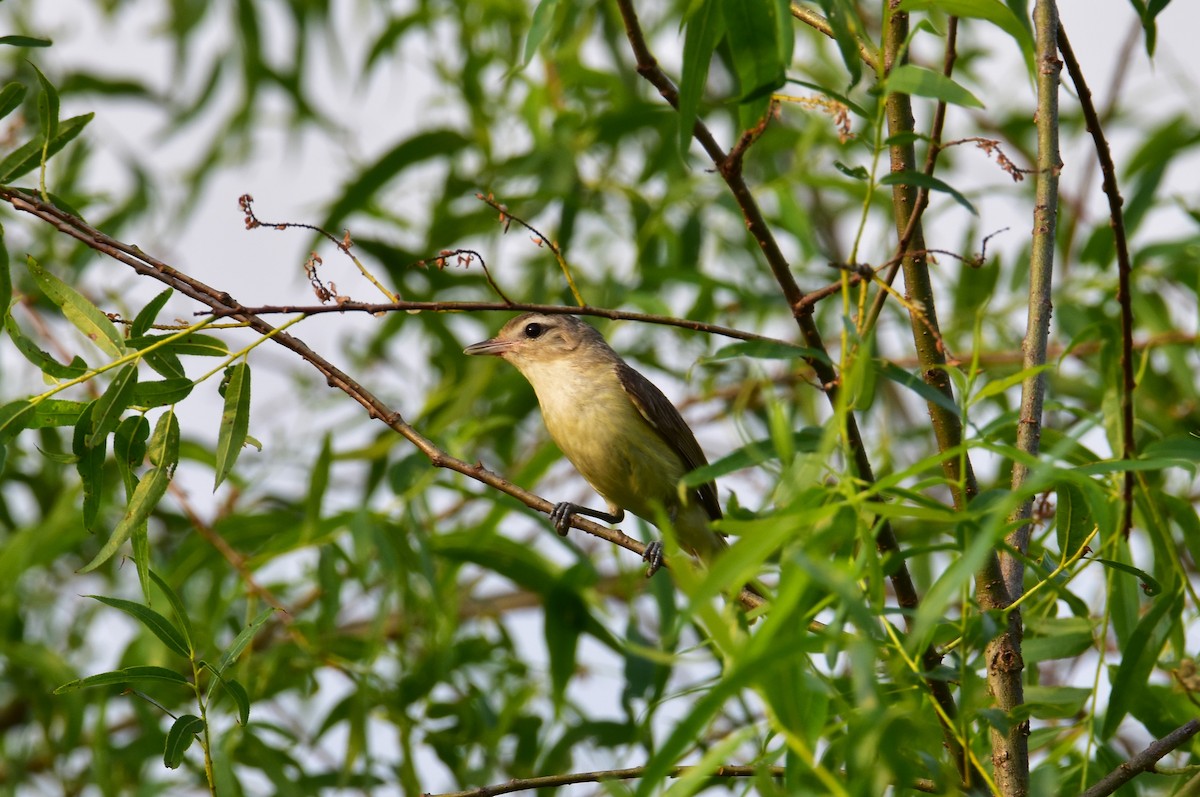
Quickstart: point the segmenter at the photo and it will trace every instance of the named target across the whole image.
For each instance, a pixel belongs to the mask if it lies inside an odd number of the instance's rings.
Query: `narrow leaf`
[[[36,404],[34,417],[30,421],[27,428],[40,428],[74,426],[87,406],[86,402],[58,399],[46,399]]]
[[[91,430],[86,442],[87,447],[94,447],[117,427],[123,414],[130,404],[130,399],[137,381],[137,363],[131,363],[121,369],[99,399],[95,400],[95,407],[91,416]]]
[[[1158,598],[1148,612],[1144,615],[1131,635],[1114,677],[1101,733],[1101,739],[1111,739],[1125,715],[1145,691],[1151,673],[1155,667],[1160,653],[1170,633],[1179,621],[1183,602],[1183,589],[1177,588]]]
[[[909,170],[890,173],[882,178],[879,182],[882,185],[904,184],[949,194],[957,202],[974,215],[979,215],[971,202],[960,192],[945,182],[922,172]]]
[[[78,571],[82,574],[94,570],[114,555],[122,544],[129,538],[139,524],[145,523],[165,493],[170,482],[170,477],[164,468],[154,467],[139,482],[127,507],[126,512],[107,542],[94,559]]]
[[[123,599],[97,595],[87,595],[91,598],[124,612],[137,620],[174,652],[187,658],[190,654],[189,647],[181,632],[173,626],[168,619],[153,609],[138,603]]]
[[[935,404],[957,415],[960,413],[960,409],[951,397],[931,386],[910,372],[886,361],[881,361],[876,364],[878,372],[883,376],[892,381],[907,387],[930,403]]]
[[[151,569],[149,577],[166,597],[179,623],[178,627],[188,651],[188,655],[194,653],[193,637],[191,625],[182,601],[179,596],[164,579]]]
[[[36,343],[26,336],[12,316],[8,315],[4,322],[6,332],[16,348],[27,360],[48,376],[57,379],[73,379],[83,375],[87,370],[87,364],[77,355],[70,364],[63,364],[48,353],[38,347]]]
[[[0,118],[6,117],[19,107],[23,101],[27,90],[23,84],[13,82],[5,85],[0,91]]]
[[[121,684],[144,683],[169,683],[190,686],[190,682],[183,676],[172,670],[156,666],[140,665],[94,675],[72,681],[57,687],[54,691],[54,695],[86,688]]]
[[[18,178],[39,166],[43,155],[43,140],[33,139],[11,153],[0,162],[0,184],[10,184]],[[46,158],[51,157],[77,136],[94,116],[92,112],[62,121],[58,126],[58,133],[45,150]]]
[[[170,378],[165,380],[148,382],[141,382],[136,384],[129,399],[129,405],[145,409],[175,404],[187,397],[195,386],[189,378]]]
[[[237,659],[250,643],[259,629],[273,614],[276,610],[271,607],[260,612],[239,634],[223,654],[216,670],[222,676]]]
[[[136,338],[146,334],[151,328],[159,313],[173,293],[173,289],[168,288],[157,295],[138,312],[130,326],[130,338]]]
[[[971,92],[940,72],[911,64],[904,64],[894,68],[888,75],[886,85],[887,91],[936,99],[947,103],[965,107],[982,109],[984,105]]]
[[[4,239],[4,230],[0,225],[0,313],[7,320],[13,295],[12,281],[8,251]],[[0,102],[2,102],[2,93],[0,93]]]
[[[195,715],[186,714],[179,717],[172,725],[166,738],[164,754],[164,765],[169,769],[176,769],[181,765],[184,755],[196,737],[204,728],[204,721]]]
[[[224,386],[225,402],[218,437],[215,465],[215,480],[214,489],[220,485],[232,469],[245,443],[248,432],[251,385],[250,370],[248,364],[243,361],[227,369]]]
[[[4,405],[0,408],[0,445],[4,445],[26,427],[34,414],[34,406],[27,399],[20,399]]]
[[[522,66],[528,66],[550,29],[556,12],[562,0],[540,0],[532,15],[526,39],[523,57]]]
[[[713,52],[724,33],[724,26],[720,0],[704,0],[698,8],[687,18],[683,49],[683,60],[679,92],[678,110],[680,146],[681,152],[686,153],[689,148],[700,103],[706,85]]]
[[[167,411],[159,419],[152,434],[148,450],[148,456],[152,464],[172,472],[179,460],[180,432],[177,415],[172,411]]]
[[[102,499],[104,495],[104,467],[106,456],[107,438],[100,438],[98,446],[87,445],[92,424],[91,419],[95,409],[96,400],[87,404],[81,413],[73,431],[72,451],[76,458],[75,464],[82,483],[83,495],[82,517],[86,530],[95,531]]]
[[[723,0],[722,11],[726,33],[726,39],[740,86],[739,102],[748,102],[770,93],[783,85],[786,80],[786,63],[778,41],[780,28],[777,16],[781,13],[780,4],[774,0],[756,0],[750,3],[743,0]]]
[[[58,131],[60,102],[57,90],[35,65],[30,64],[34,71],[42,89],[42,93],[39,98],[39,110],[42,115],[41,122],[44,142],[48,145],[57,135]]]
[[[73,288],[43,268],[30,256],[27,260],[29,269],[41,289],[51,301],[58,305],[68,319],[87,337],[106,353],[114,357],[124,354],[126,350],[124,341],[119,331],[110,319],[93,304]]]
[[[52,45],[53,40],[20,35],[6,35],[0,37],[0,45],[4,45],[18,47],[28,47],[37,48],[48,47]]]

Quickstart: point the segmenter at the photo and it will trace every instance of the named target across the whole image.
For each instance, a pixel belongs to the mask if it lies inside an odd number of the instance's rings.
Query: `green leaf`
[[[14,317],[8,315],[5,319],[5,329],[17,350],[31,363],[48,376],[57,379],[73,379],[87,373],[87,364],[77,355],[70,364],[63,364],[48,353],[41,349],[29,338],[21,330]]]
[[[865,29],[853,0],[817,0],[831,28],[840,54],[850,76],[850,86],[854,86],[861,80],[863,63],[859,51],[859,39]]]
[[[957,202],[974,215],[978,215],[977,211],[966,197],[947,183],[939,179],[918,171],[905,170],[907,171],[892,172],[880,179],[879,184],[884,185],[904,184],[949,194]]]
[[[142,477],[134,491],[124,515],[105,545],[90,562],[78,571],[82,574],[94,570],[114,555],[122,544],[130,537],[138,526],[147,522],[149,517],[165,494],[170,482],[170,476],[165,468],[155,467]]]
[[[123,420],[114,433],[113,451],[115,456],[131,468],[140,466],[145,459],[150,428],[149,421],[142,415],[134,415]]]
[[[27,142],[0,161],[0,184],[10,184],[18,178],[39,166],[42,160],[44,142],[38,138]],[[94,113],[88,113],[65,120],[58,125],[58,133],[45,150],[46,158],[53,156],[78,135],[93,117]]]
[[[179,596],[164,579],[152,570],[148,572],[150,578],[158,587],[167,599],[179,623],[178,629],[182,636],[189,656],[194,654],[193,634],[189,619],[182,601]]]
[[[13,289],[9,256],[4,237],[4,230],[0,225],[0,311],[7,322],[13,295]],[[2,102],[2,94],[0,94],[0,102]]]
[[[894,68],[887,76],[886,85],[887,91],[936,99],[950,104],[981,109],[985,106],[969,91],[942,73],[911,64],[904,64]]]
[[[18,47],[28,47],[37,48],[48,47],[52,45],[53,40],[20,35],[6,35],[0,37],[0,45],[4,45]]]
[[[94,403],[95,407],[91,416],[91,430],[86,442],[87,447],[94,447],[118,426],[122,415],[129,406],[133,390],[137,383],[137,363],[132,363],[123,367],[104,392]]]
[[[1081,489],[1073,483],[1061,483],[1057,490],[1056,532],[1060,553],[1064,559],[1077,553],[1097,525],[1090,511],[1088,503]]]
[[[220,485],[232,469],[246,441],[248,432],[251,391],[251,379],[249,365],[243,361],[227,369],[225,373],[224,390],[225,403],[219,430],[215,462],[215,480],[214,489]]]
[[[1124,652],[1114,678],[1101,733],[1101,739],[1110,739],[1133,704],[1146,689],[1150,676],[1156,665],[1159,655],[1172,631],[1180,621],[1184,592],[1181,587],[1174,587],[1170,593],[1161,595],[1138,623],[1124,648]]]
[[[0,91],[0,118],[6,117],[20,106],[24,99],[26,92],[25,86],[19,83],[13,82],[5,85]]]
[[[194,387],[194,383],[188,378],[170,378],[165,380],[139,383],[134,387],[129,401],[130,405],[145,409],[178,403],[188,396]]]
[[[172,651],[184,657],[190,657],[189,646],[182,633],[172,625],[168,619],[151,608],[135,602],[123,599],[97,595],[88,595],[86,596],[124,612],[137,620],[150,631]]]
[[[176,355],[184,356],[191,355],[200,356],[227,357],[229,353],[227,344],[219,338],[212,336],[196,333],[192,333],[165,345],[156,351],[166,350]],[[140,350],[146,349],[151,345],[167,339],[169,335],[142,335],[129,338],[126,342],[129,348]]]
[[[1145,571],[1126,563],[1118,561],[1096,557],[1090,557],[1089,560],[1102,564],[1108,567],[1134,576],[1139,579],[1143,593],[1149,596],[1159,595],[1163,590],[1160,583]]]
[[[723,0],[721,14],[725,24],[726,39],[740,87],[739,102],[745,103],[769,94],[784,85],[790,52],[784,53],[780,35],[781,29],[780,14],[786,13],[787,5],[773,0]]]
[[[1087,617],[1073,617],[1051,618],[1029,617],[1026,627],[1026,635],[1022,643],[1022,655],[1026,664],[1050,660],[1077,657],[1095,644],[1095,621]]]
[[[678,112],[680,147],[681,152],[686,153],[689,149],[700,103],[707,81],[712,55],[724,32],[724,22],[721,13],[721,0],[705,0],[687,17],[683,49],[683,59],[679,90]]]
[[[18,399],[0,407],[0,445],[4,445],[11,440],[21,431],[27,427],[34,414],[34,406],[26,399]]]
[[[226,679],[214,672],[215,682],[219,682],[227,693],[232,697],[237,707],[239,724],[244,727],[248,722],[250,707],[250,701],[248,693],[243,685],[235,679]]]
[[[887,361],[878,361],[875,366],[879,374],[890,380],[906,387],[916,393],[928,402],[934,404],[958,415],[961,411],[952,398],[941,391],[933,387],[915,375]]]
[[[261,626],[277,611],[273,608],[267,608],[261,612],[247,625],[241,631],[230,646],[225,650],[215,671],[222,676],[248,646]],[[209,695],[212,690],[210,686]]]
[[[761,464],[779,457],[778,447],[772,439],[765,438],[743,445],[733,452],[710,464],[692,471],[684,476],[680,483],[689,487],[695,487],[739,470]],[[807,427],[793,433],[794,450],[800,452],[812,452],[817,450],[824,433],[822,429],[814,427]]]
[[[35,65],[29,64],[35,73],[43,92],[39,97],[39,109],[44,142],[48,145],[56,136],[58,132],[60,102],[57,90]]]
[[[161,416],[157,422],[149,444],[148,455],[152,464],[172,472],[179,460],[180,432],[177,415],[172,411],[168,411]]]
[[[104,493],[105,472],[104,467],[106,458],[107,438],[100,438],[98,446],[88,445],[96,401],[91,401],[85,406],[77,421],[73,432],[72,451],[76,458],[76,469],[80,477],[83,491],[82,515],[85,529],[95,532],[99,512]]]
[[[903,0],[900,5],[901,11],[929,11],[935,9],[952,16],[986,20],[1010,35],[1017,43],[1025,57],[1027,64],[1031,64],[1034,51],[1034,39],[1027,19],[1022,19],[1007,5],[999,0]]]
[[[555,14],[562,0],[540,0],[533,12],[525,43],[522,66],[527,66],[551,29]]]
[[[35,414],[27,428],[69,427],[77,423],[88,403],[76,401],[59,399],[46,399],[36,405]]]
[[[972,406],[980,401],[1005,392],[1012,387],[1025,381],[1028,377],[1042,373],[1053,368],[1053,365],[1041,365],[1019,371],[1000,379],[988,382],[970,398],[968,405]]]
[[[56,688],[53,694],[60,694],[86,688],[122,684],[147,683],[169,683],[187,686],[191,686],[190,682],[183,676],[172,670],[156,666],[140,665],[94,675],[66,683]]]
[[[130,326],[129,333],[131,339],[143,336],[150,330],[159,313],[173,294],[173,289],[168,288],[158,294],[138,312]],[[132,348],[132,339],[128,343]]]
[[[700,359],[701,364],[745,357],[764,359],[794,360],[802,358],[807,359],[816,359],[826,363],[830,362],[826,353],[815,349],[778,343],[771,341],[742,341],[723,347],[712,355]]]
[[[197,734],[204,730],[204,721],[195,715],[184,714],[174,721],[167,735],[163,759],[164,765],[169,769],[177,769],[181,764],[185,753],[195,739]]]
[[[67,284],[40,266],[33,258],[29,257],[27,261],[29,269],[41,289],[51,301],[60,307],[66,317],[87,337],[106,353],[117,358],[126,352],[125,343],[119,331],[110,319],[93,304]]]

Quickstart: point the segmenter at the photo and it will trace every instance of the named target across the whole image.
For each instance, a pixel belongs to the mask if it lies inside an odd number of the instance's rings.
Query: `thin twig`
[[[1161,739],[1154,742],[1129,760],[1123,763],[1094,785],[1081,794],[1080,797],[1106,797],[1141,773],[1155,770],[1156,763],[1165,756],[1180,747],[1200,731],[1200,720],[1191,720],[1173,731]]]
[[[1129,461],[1136,456],[1134,401],[1136,385],[1132,352],[1133,321],[1131,275],[1132,268],[1122,208],[1123,202],[1117,182],[1115,164],[1089,89],[1064,29],[1058,25],[1057,43],[1072,82],[1075,88],[1088,129],[1092,136],[1102,175],[1103,190],[1107,198],[1118,268],[1118,290],[1117,297],[1120,308],[1122,390],[1120,402],[1122,418],[1122,458]],[[1121,534],[1126,537],[1130,534],[1133,522],[1133,494],[1135,475],[1132,469],[1124,472],[1122,497],[1123,507]]]
[[[535,236],[534,241],[540,246],[544,245],[552,252],[563,273],[573,297],[578,305],[583,307],[586,303],[574,281],[570,268],[557,244],[523,219],[510,213],[507,207],[495,200],[492,194],[485,195],[477,192],[476,198],[498,211],[501,215],[500,220],[504,226],[506,233],[510,222],[515,222],[530,232]],[[488,281],[501,297],[507,301],[508,299],[491,279],[489,274]]]
[[[256,315],[292,314],[315,315],[333,313],[359,312],[376,315],[391,312],[423,312],[446,313],[491,311],[536,312],[548,314],[571,314],[676,327],[739,340],[769,343],[785,347],[795,347],[794,343],[729,327],[682,318],[587,306],[580,307],[524,303],[457,301],[401,301],[386,303],[371,303],[347,301],[336,305],[281,305],[239,306],[236,310],[229,308],[200,311],[197,315],[229,316],[240,312]]]
[[[571,773],[560,775],[514,779],[502,784],[491,785],[460,791],[426,795],[425,797],[489,797],[521,791],[558,787],[580,783],[600,783],[605,781],[637,779],[644,775],[645,767],[635,767],[626,769]],[[765,775],[778,779],[786,776],[786,768],[781,766],[760,767],[750,766],[722,766],[709,773],[709,778],[714,780],[742,777],[756,777]],[[913,789],[927,793],[937,793],[941,791],[932,780],[920,779],[910,784]],[[668,777],[675,778],[684,776],[694,770],[694,766],[677,766],[668,771]]]

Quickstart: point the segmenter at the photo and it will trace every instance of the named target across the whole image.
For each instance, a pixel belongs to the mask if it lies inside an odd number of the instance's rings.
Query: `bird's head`
[[[598,355],[603,357],[611,351],[599,333],[592,327],[574,316],[537,313],[526,313],[510,320],[494,338],[465,347],[464,352],[469,355],[488,355],[501,357],[528,375],[530,371],[554,367],[556,363],[591,359]]]

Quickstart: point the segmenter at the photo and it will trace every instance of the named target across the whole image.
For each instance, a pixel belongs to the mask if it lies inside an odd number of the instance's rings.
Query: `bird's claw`
[[[549,517],[557,533],[561,536],[566,536],[569,532],[571,520],[576,512],[576,506],[570,502],[561,502],[556,504]]]
[[[664,547],[662,541],[656,540],[647,544],[642,557],[644,561],[648,563],[648,567],[646,571],[646,578],[653,576],[661,567],[663,563],[663,555]]]

